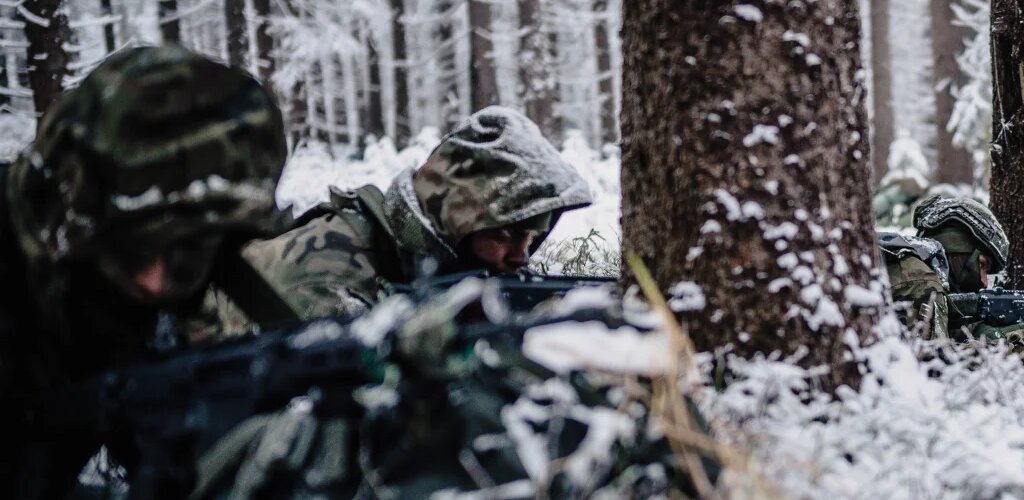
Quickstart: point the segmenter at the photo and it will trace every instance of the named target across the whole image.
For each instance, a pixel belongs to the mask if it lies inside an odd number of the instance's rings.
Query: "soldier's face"
[[[529,257],[528,252],[539,233],[534,230],[514,230],[502,228],[477,231],[469,236],[469,247],[474,256],[493,274],[504,274],[513,273],[527,265]]]
[[[184,299],[195,293],[207,283],[211,268],[221,240],[220,235],[198,235],[174,240],[158,247],[130,246],[123,241],[115,248],[102,252],[97,260],[100,273],[130,298],[140,303],[153,304],[168,304]]]
[[[984,254],[980,254],[978,260],[978,264],[980,279],[981,284],[983,289],[989,287],[989,279],[988,272],[991,267],[992,263],[992,259]]]

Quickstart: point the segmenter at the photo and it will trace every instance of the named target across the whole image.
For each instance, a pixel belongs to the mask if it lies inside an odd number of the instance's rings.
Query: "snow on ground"
[[[1004,345],[965,346],[913,338],[891,314],[877,325],[874,339],[854,352],[866,373],[858,391],[845,386],[832,395],[815,383],[827,370],[800,368],[793,359],[774,357],[746,360],[726,354],[725,359],[734,378],[723,391],[715,388],[710,353],[700,354],[703,386],[698,397],[703,414],[716,425],[717,437],[748,459],[756,482],[735,474],[729,482],[732,486],[761,485],[752,496],[736,496],[760,498],[773,491],[773,498],[884,498],[888,499],[945,498],[1024,498],[1024,363]],[[649,374],[670,350],[660,329],[645,336],[628,329],[610,330],[594,324],[562,323],[528,331],[523,351],[534,360],[559,372],[583,367],[614,373]],[[596,340],[591,346],[582,338],[588,335]]]
[[[724,437],[749,452],[755,469],[789,498],[1022,498],[1024,489],[1024,364],[1004,346],[982,347],[979,351],[907,338],[898,332],[883,334],[861,353],[869,370],[858,392],[846,387],[834,398],[813,386],[811,373],[783,360],[731,360],[729,364],[741,377],[721,392],[705,390],[704,407],[710,417],[731,430]],[[940,361],[940,352],[948,361]]]
[[[36,119],[5,112],[0,114],[0,160],[5,161],[13,161],[21,151],[34,137],[34,132],[36,124]]]

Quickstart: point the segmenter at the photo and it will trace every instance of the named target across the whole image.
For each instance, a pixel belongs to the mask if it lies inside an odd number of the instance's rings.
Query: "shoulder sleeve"
[[[927,337],[947,335],[948,318],[947,288],[937,273],[924,262],[915,256],[905,256],[894,266],[890,266],[890,276],[894,301],[909,303],[909,308],[905,322],[910,329],[924,330],[920,332]]]
[[[275,238],[249,244],[242,252],[245,257],[303,319],[342,314],[347,315],[360,313],[376,300],[380,289],[377,279],[378,263],[372,224],[356,210],[340,214],[330,213],[310,220],[304,225]]]

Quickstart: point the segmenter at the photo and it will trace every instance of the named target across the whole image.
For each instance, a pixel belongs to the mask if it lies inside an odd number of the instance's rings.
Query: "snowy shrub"
[[[621,265],[620,245],[618,240],[609,242],[601,232],[592,228],[587,235],[560,240],[547,239],[531,258],[531,267],[542,274],[553,274],[618,277],[620,273]]]
[[[729,359],[728,366],[738,378],[720,392],[705,390],[704,410],[726,430],[719,437],[750,452],[755,472],[773,481],[784,497],[803,498],[1007,498],[1024,496],[1024,364],[1004,345],[957,346],[942,342],[913,339],[889,316],[887,330],[859,352],[866,373],[858,391],[844,386],[833,396],[817,388],[813,382],[822,374],[800,368],[790,360],[768,359],[749,360]]]

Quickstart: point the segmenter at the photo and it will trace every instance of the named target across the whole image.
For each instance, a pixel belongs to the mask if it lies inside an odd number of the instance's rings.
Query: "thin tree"
[[[272,54],[273,44],[273,38],[270,34],[269,30],[270,0],[252,0],[253,9],[255,17],[254,21],[256,52],[256,65],[260,79],[265,82],[269,82],[274,72],[275,68],[274,59]]]
[[[404,0],[391,0],[392,12],[392,35],[394,70],[395,92],[395,105],[396,121],[395,126],[396,144],[402,147],[410,136],[409,95],[409,89],[407,65],[406,31],[404,21],[405,9]]]
[[[972,163],[969,153],[964,149],[953,145],[953,134],[947,128],[955,103],[952,89],[965,84],[965,79],[959,68],[956,56],[964,51],[964,40],[970,33],[966,27],[953,25],[954,16],[951,6],[951,0],[930,0],[931,31],[934,75],[936,83],[936,113],[938,162],[935,177],[935,181],[950,183],[969,183],[973,180]]]
[[[993,138],[991,149],[992,169],[990,185],[991,207],[1007,232],[1010,243],[1009,265],[1006,270],[1007,286],[1014,289],[1024,286],[1024,210],[1020,208],[1021,195],[1024,191],[1024,101],[1023,97],[1024,87],[1020,70],[1024,63],[1024,0],[993,0],[991,6],[991,51],[993,70]]]
[[[888,156],[894,137],[894,122],[892,96],[891,54],[889,32],[889,0],[870,0],[870,26],[872,79],[871,92],[872,119],[871,136],[871,159],[875,182],[880,181],[888,171]]]
[[[492,3],[487,0],[468,0],[470,32],[470,54],[471,62],[470,73],[472,110],[478,110],[498,102],[498,89],[491,36],[492,29],[491,18]]]
[[[248,50],[248,39],[247,24],[245,12],[245,0],[224,0],[223,5],[226,30],[228,61],[231,66],[238,67],[245,67]]]
[[[600,105],[601,142],[605,144],[615,143],[619,141],[618,112],[616,105],[613,81],[614,77],[612,65],[612,57],[610,20],[608,16],[608,0],[596,0],[593,6],[594,10],[598,15],[595,25],[595,38],[597,54],[598,77],[599,81],[598,85]]]
[[[518,0],[520,31],[520,68],[519,72],[520,82],[519,100],[526,115],[534,121],[548,138],[557,143],[558,135],[557,125],[554,113],[554,106],[556,87],[553,72],[553,42],[545,28],[543,7],[545,0]]]
[[[29,64],[27,72],[33,95],[34,110],[40,115],[46,111],[52,102],[56,100],[63,90],[64,79],[70,74],[68,65],[69,57],[64,45],[70,41],[70,30],[67,18],[61,7],[61,0],[38,0],[21,5],[17,11],[17,18],[24,23],[24,31],[28,44],[26,57]]]
[[[440,107],[440,124],[442,129],[451,129],[462,120],[462,114],[459,108],[459,73],[466,70],[458,64],[456,47],[457,41],[455,29],[457,10],[462,4],[451,0],[438,0],[434,8],[436,19],[434,34],[437,51],[437,71],[439,75]]]
[[[366,59],[366,69],[369,84],[364,90],[365,95],[363,101],[364,108],[360,113],[363,118],[363,126],[365,133],[381,138],[385,133],[384,115],[382,97],[380,53],[377,42],[371,30],[364,26],[360,33],[361,40],[367,50]]]
[[[114,27],[113,14],[113,10],[111,0],[100,0],[100,4],[101,12],[105,19],[103,28],[104,32],[104,40],[107,54],[115,51],[117,47]]]
[[[162,39],[165,44],[177,43],[181,43],[180,21],[178,17],[178,0],[159,0],[158,7],[158,13],[160,28]]]
[[[833,385],[857,380],[846,361],[847,343],[867,336],[883,302],[869,197],[868,143],[860,71],[859,20],[855,2],[840,0],[810,2],[658,0],[624,1],[624,52],[622,204],[623,248],[644,258],[661,287],[673,287],[687,313],[682,316],[698,348],[709,350],[732,344],[735,353],[801,353],[805,364],[830,366]]]

